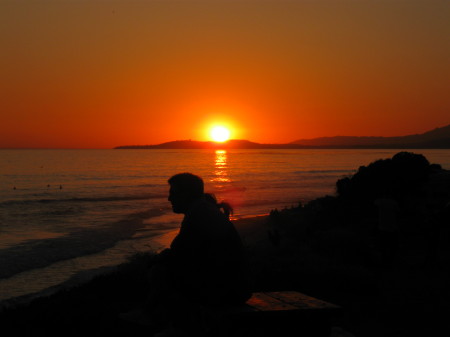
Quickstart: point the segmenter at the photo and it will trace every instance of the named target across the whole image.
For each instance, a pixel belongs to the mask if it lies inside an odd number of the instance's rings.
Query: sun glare
[[[210,135],[213,141],[218,142],[222,142],[227,141],[230,137],[230,131],[226,128],[222,126],[215,126],[217,127],[213,127],[210,131]]]

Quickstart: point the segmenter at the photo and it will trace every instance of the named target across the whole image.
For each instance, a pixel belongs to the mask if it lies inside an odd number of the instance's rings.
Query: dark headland
[[[346,136],[324,137],[309,139],[300,139],[289,143],[281,144],[272,144],[258,143],[247,140],[231,140],[221,143],[209,141],[181,140],[172,141],[154,145],[131,145],[119,146],[114,149],[376,149],[450,149],[450,125],[439,128],[420,134],[395,137],[360,137]]]

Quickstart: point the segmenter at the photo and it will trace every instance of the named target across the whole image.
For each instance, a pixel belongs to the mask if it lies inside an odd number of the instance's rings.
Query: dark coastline
[[[440,335],[442,327],[447,332],[445,315],[450,299],[450,233],[447,203],[450,197],[450,172],[434,164],[422,164],[428,174],[421,181],[423,172],[408,162],[407,169],[390,178],[377,176],[390,161],[386,160],[359,169],[350,181],[340,181],[341,189],[346,186],[337,197],[325,196],[312,201],[308,204],[273,212],[268,216],[237,224],[243,234],[249,253],[254,290],[296,290],[342,306],[345,311],[332,323],[357,337],[365,336],[376,337],[381,336]],[[150,336],[149,331],[122,323],[116,316],[141,302],[145,287],[144,274],[153,262],[152,254],[141,254],[124,264],[82,285],[57,292],[49,296],[35,299],[29,303],[14,305],[0,312],[3,331],[13,331],[15,336],[94,336],[112,334],[131,336]],[[384,182],[391,182],[405,179],[397,185],[399,198],[408,201],[425,187],[432,196],[431,200],[439,215],[436,226],[430,227],[427,219],[419,217],[414,207],[406,207],[402,217],[402,237],[399,254],[393,266],[387,267],[380,263],[375,232],[376,217],[369,201],[375,196],[369,193],[362,196],[356,187],[363,186],[365,190],[377,187]],[[279,240],[270,240],[266,230],[279,233]],[[423,161],[419,156],[405,156],[420,166]],[[365,185],[364,179],[369,172],[369,181],[378,181],[375,185]]]
[[[421,134],[396,137],[356,137],[346,136],[324,137],[309,139],[303,139],[283,144],[269,144],[257,143],[247,140],[230,140],[220,143],[209,141],[181,140],[172,141],[153,145],[128,145],[115,147],[115,149],[450,149],[450,125],[439,128]]]

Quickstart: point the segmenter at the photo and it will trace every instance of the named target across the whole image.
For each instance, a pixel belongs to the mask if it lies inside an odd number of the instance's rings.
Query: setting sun
[[[218,142],[222,142],[227,141],[230,137],[230,131],[226,128],[222,126],[215,126],[217,127],[213,127],[210,132],[210,135],[213,141]]]

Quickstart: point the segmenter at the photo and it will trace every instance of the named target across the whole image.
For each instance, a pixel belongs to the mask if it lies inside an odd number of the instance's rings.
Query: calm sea
[[[235,207],[235,218],[267,214],[271,209],[287,207],[335,192],[335,182],[340,178],[354,173],[359,167],[379,159],[391,157],[400,150],[230,150],[226,151],[202,150],[0,150],[0,301],[34,293],[39,293],[72,279],[75,283],[107,268],[121,263],[136,252],[160,250],[164,244],[161,235],[177,228],[182,216],[172,214],[167,198],[168,189],[167,180],[171,175],[181,172],[192,172],[203,177],[208,192],[215,193],[219,200],[227,200]],[[417,153],[424,154],[431,163],[438,163],[450,170],[450,150],[408,150]]]

